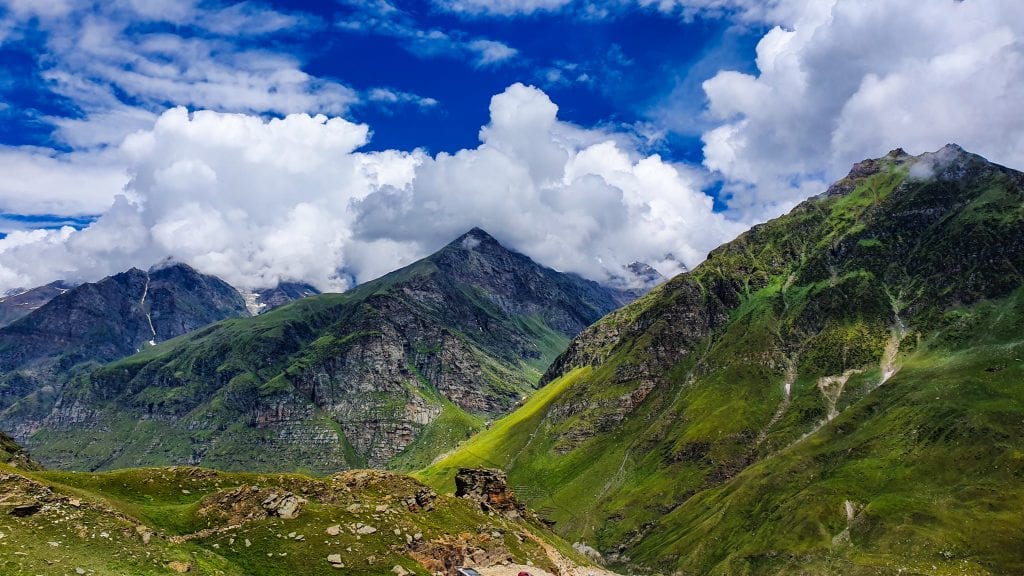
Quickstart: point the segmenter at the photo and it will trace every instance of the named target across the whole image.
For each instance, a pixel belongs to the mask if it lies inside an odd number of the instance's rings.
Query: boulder
[[[456,489],[455,496],[477,502],[484,512],[495,512],[509,518],[519,518],[525,515],[526,509],[508,485],[506,475],[502,470],[482,468],[461,468],[455,477]]]

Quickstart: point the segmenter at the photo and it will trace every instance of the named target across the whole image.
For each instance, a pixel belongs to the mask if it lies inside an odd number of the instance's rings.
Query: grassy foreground
[[[321,478],[292,475],[264,475],[220,472],[198,468],[159,468],[123,470],[97,474],[64,472],[30,472],[0,464],[0,574],[166,575],[188,569],[188,574],[245,575],[391,574],[397,565],[410,574],[429,574],[464,554],[488,562],[512,561],[552,569],[552,561],[531,535],[539,535],[570,555],[572,550],[540,526],[484,514],[476,503],[431,491],[407,476],[377,471],[352,471]],[[262,505],[271,495],[304,499],[295,517],[280,517]]]

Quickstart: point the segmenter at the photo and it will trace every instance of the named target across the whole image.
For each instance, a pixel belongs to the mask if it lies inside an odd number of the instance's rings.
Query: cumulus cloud
[[[426,248],[440,245],[473,226],[481,226],[502,241],[549,266],[601,280],[620,273],[623,265],[637,259],[660,264],[668,252],[690,265],[700,262],[710,249],[739,232],[743,227],[712,211],[712,200],[700,191],[703,181],[698,172],[668,163],[657,156],[642,157],[623,143],[627,140],[598,130],[585,130],[557,119],[557,106],[540,90],[517,83],[492,99],[490,123],[481,129],[480,147],[422,158],[411,187],[383,187],[356,203],[358,218],[355,229],[359,238],[401,240]],[[663,274],[670,275],[679,271],[666,264]]]
[[[110,206],[115,195],[120,192],[129,179],[123,164],[116,155],[108,153],[59,154],[47,149],[28,147],[0,147],[0,171],[4,176],[0,181],[0,212],[11,214],[46,214],[78,216],[100,214]]]
[[[603,281],[622,273],[622,266],[636,259],[660,265],[664,274],[677,273],[679,264],[664,257],[670,252],[689,266],[744,227],[712,211],[712,200],[699,190],[704,183],[700,172],[637,153],[628,136],[580,127],[558,120],[556,105],[539,89],[517,84],[491,99],[491,121],[481,129],[479,147],[432,157],[420,151],[359,152],[368,139],[369,127],[337,118],[299,114],[268,120],[252,115],[173,109],[161,115],[151,128],[133,134],[116,149],[131,177],[111,207],[86,229],[15,231],[0,242],[0,289],[41,284],[55,279],[92,280],[131,266],[145,267],[166,257],[184,261],[244,288],[271,286],[280,279],[300,279],[333,291],[376,277],[436,249],[474,226],[482,226],[508,245],[547,265]]]
[[[901,146],[914,154],[938,148],[952,141],[995,161],[1024,167],[1024,119],[1017,104],[1024,100],[1024,4],[1010,0],[910,2],[899,0],[832,0],[808,3],[781,1],[772,4],[773,13],[751,15],[780,21],[757,45],[757,75],[723,71],[704,83],[710,117],[717,125],[703,134],[705,165],[723,176],[732,195],[730,207],[752,218],[766,218],[781,212],[799,200],[822,189],[854,162]]]

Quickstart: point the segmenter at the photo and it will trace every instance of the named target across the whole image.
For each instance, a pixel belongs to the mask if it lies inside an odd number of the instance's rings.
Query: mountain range
[[[523,255],[507,250],[483,230],[473,229],[430,257],[344,293],[312,296],[252,318],[245,318],[245,302],[235,289],[180,265],[148,273],[132,271],[63,295],[0,332],[0,362],[24,367],[36,357],[65,370],[66,381],[58,386],[46,385],[43,375],[9,392],[10,405],[0,416],[0,425],[14,433],[43,463],[79,469],[171,464],[201,464],[231,469],[328,471],[368,466],[420,467],[482,427],[485,421],[508,412],[531,391],[545,368],[576,333],[631,298],[631,294],[540,266]],[[103,318],[83,317],[90,330],[77,329],[71,308],[109,311]],[[81,337],[53,343],[51,322]],[[101,347],[94,338],[103,322],[116,337]],[[73,305],[95,293],[108,299],[91,307]],[[110,361],[136,351],[136,355],[99,367],[80,364],[81,360]],[[237,317],[194,330],[216,319]]]
[[[0,562],[0,569],[42,572],[56,561],[69,573],[79,561],[98,573],[256,573],[451,574],[464,562],[493,568],[524,561],[558,574],[597,572],[596,561],[631,574],[1022,574],[1024,558],[1024,174],[950,145],[916,157],[899,150],[860,163],[827,190],[711,252],[703,263],[665,282],[646,264],[631,264],[613,288],[545,268],[475,228],[429,257],[344,293],[315,295],[303,285],[282,285],[277,292],[249,296],[183,265],[136,270],[80,287],[57,286],[22,300],[35,309],[0,329],[0,430],[0,482],[10,496],[0,502],[0,541],[30,553]],[[58,561],[44,559],[50,537],[63,554]],[[348,471],[367,466],[409,472]],[[290,303],[262,312],[279,298]]]

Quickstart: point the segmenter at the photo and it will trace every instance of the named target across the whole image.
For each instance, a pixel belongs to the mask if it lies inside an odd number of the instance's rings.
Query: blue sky
[[[420,258],[473,226],[482,226],[503,242],[547,265],[601,281],[629,283],[623,267],[639,259],[670,275],[698,264],[710,250],[752,225],[783,213],[845,173],[853,162],[901,147],[917,155],[954,142],[1004,164],[1024,167],[1024,4],[1016,0],[426,0],[325,0],[298,2],[266,0],[0,0],[0,204],[0,291],[62,279],[87,280],[172,257],[245,287],[265,287],[283,279],[309,281],[324,289],[343,289]]]
[[[697,117],[704,101],[699,82],[713,75],[718,68],[706,68],[704,77],[690,78],[685,94],[674,93],[695,63],[713,55],[718,66],[750,71],[753,67],[753,49],[764,27],[738,26],[721,14],[684,21],[679,14],[638,7],[619,8],[615,18],[583,18],[571,11],[535,13],[524,18],[468,18],[422,2],[394,2],[390,13],[374,2],[277,1],[262,6],[298,17],[295,25],[251,38],[226,38],[238,49],[262,49],[294,56],[306,73],[362,91],[385,90],[424,101],[374,100],[369,96],[346,112],[345,117],[372,125],[375,135],[366,149],[413,148],[451,152],[476,145],[478,128],[486,123],[488,98],[516,81],[541,87],[559,103],[561,118],[583,125],[616,124],[642,126],[665,134],[657,149],[668,157],[694,161],[700,160],[699,122],[669,131],[658,125],[659,111],[669,103],[687,105]],[[81,117],[87,114],[72,95],[56,93],[42,74],[52,64],[47,57],[48,34],[30,19],[16,37],[0,45],[0,61],[4,75],[0,95],[6,104],[0,136],[3,144],[52,146],[67,150],[69,145],[53,135],[54,126],[46,117]],[[224,41],[225,35],[171,22],[139,22],[130,24],[125,35],[139,37],[162,33]],[[508,50],[490,62],[464,44],[491,42]],[[183,104],[201,107],[203,102],[162,101],[140,102],[129,94],[118,95],[129,105],[149,104],[153,108]],[[417,39],[416,34],[443,32],[447,40]],[[321,110],[292,110],[315,113]]]

